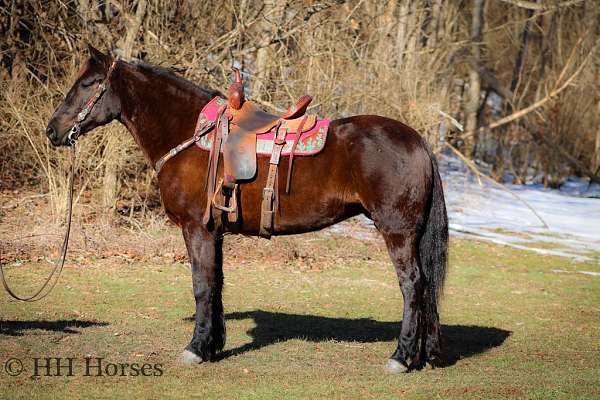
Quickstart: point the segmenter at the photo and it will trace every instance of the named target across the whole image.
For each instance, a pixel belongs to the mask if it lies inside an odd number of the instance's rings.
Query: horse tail
[[[436,159],[429,148],[426,146],[428,154],[431,160],[432,170],[432,188],[430,197],[428,214],[426,223],[419,242],[419,255],[422,269],[425,279],[426,284],[424,294],[426,313],[437,318],[437,305],[441,293],[447,270],[448,256],[448,220],[442,184]]]

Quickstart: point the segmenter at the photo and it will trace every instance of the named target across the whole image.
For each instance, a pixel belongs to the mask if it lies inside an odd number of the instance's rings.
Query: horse
[[[448,250],[448,222],[442,183],[435,158],[425,141],[415,130],[397,120],[373,115],[358,115],[331,121],[325,147],[319,155],[296,158],[293,174],[294,191],[280,196],[273,235],[299,234],[318,230],[360,214],[371,219],[384,240],[396,272],[404,302],[401,327],[397,345],[385,367],[391,374],[421,369],[428,364],[434,367],[443,364],[438,305],[447,268]],[[73,85],[50,119],[45,133],[54,146],[69,146],[76,137],[115,120],[123,124],[132,135],[152,166],[171,149],[192,136],[199,110],[219,93],[196,85],[167,70],[140,62],[123,61],[89,46],[90,55]],[[191,264],[193,293],[195,298],[195,323],[192,338],[180,357],[181,363],[192,364],[212,361],[225,344],[226,332],[222,299],[223,283],[223,234],[230,233],[254,236],[259,234],[261,196],[269,166],[269,157],[259,157],[256,177],[241,187],[239,201],[240,223],[207,225],[201,222],[207,195],[205,189],[209,153],[192,145],[166,163],[157,177],[161,201],[168,218],[181,229]],[[278,182],[281,194],[286,183]]]

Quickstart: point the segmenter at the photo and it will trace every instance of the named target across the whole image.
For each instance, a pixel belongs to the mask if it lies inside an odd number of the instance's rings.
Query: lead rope
[[[4,288],[10,296],[17,300],[25,302],[33,302],[38,301],[46,297],[53,290],[59,279],[64,265],[67,252],[71,226],[73,193],[76,155],[75,144],[73,141],[70,147],[70,156],[71,166],[68,187],[67,207],[66,226],[66,230],[60,252],[60,258],[55,262],[55,266],[46,280],[38,291],[33,295],[26,297],[22,297],[16,294],[9,286],[5,277],[2,263],[0,262],[0,276]],[[56,279],[50,284],[52,279],[56,274]]]
[[[67,224],[65,235],[61,248],[60,258],[55,263],[54,268],[40,289],[34,295],[27,297],[21,297],[15,294],[13,290],[9,287],[5,278],[2,264],[0,259],[0,278],[5,289],[14,299],[26,302],[33,302],[38,301],[46,297],[53,289],[57,283],[63,268],[67,252],[69,238],[71,226],[73,193],[76,155],[75,143],[81,134],[81,124],[88,116],[97,102],[105,92],[108,86],[110,78],[117,64],[118,58],[114,58],[103,81],[99,85],[95,93],[86,102],[81,111],[77,114],[76,121],[68,133],[68,142],[70,146],[70,155],[71,167],[68,186],[67,209],[67,216],[66,220]],[[55,274],[58,274],[54,282],[49,284]],[[47,287],[49,289],[43,294]]]

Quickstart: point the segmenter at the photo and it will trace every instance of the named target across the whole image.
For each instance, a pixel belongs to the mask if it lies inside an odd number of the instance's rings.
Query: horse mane
[[[202,87],[187,79],[179,75],[171,69],[150,64],[138,60],[129,62],[122,61],[127,65],[139,72],[152,75],[163,79],[171,83],[177,87],[184,90],[193,92],[201,96],[206,97],[209,99],[222,94],[218,91]]]

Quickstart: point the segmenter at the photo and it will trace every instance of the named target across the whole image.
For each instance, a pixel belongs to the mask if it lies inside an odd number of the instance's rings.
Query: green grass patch
[[[598,271],[598,266],[475,241],[452,240],[450,268],[440,311],[446,352],[455,362],[448,367],[397,376],[385,375],[382,367],[395,348],[403,302],[394,271],[382,243],[360,241],[319,233],[267,241],[235,237],[226,239],[224,304],[226,309],[228,341],[220,361],[192,367],[177,364],[176,359],[192,335],[194,307],[190,275],[186,264],[152,260],[142,263],[111,257],[98,259],[79,266],[68,264],[53,295],[40,303],[20,304],[0,296],[0,369],[10,357],[23,360],[24,373],[14,377],[0,371],[1,398],[176,398],[229,399],[380,398],[384,399],[487,398],[598,398],[600,394],[600,278],[579,274],[577,270]],[[85,356],[104,357],[105,362],[116,363],[160,365],[162,376],[82,376]],[[74,377],[32,377],[34,357],[74,357]],[[18,267],[7,267],[9,278],[21,292],[35,288],[47,268],[25,263]]]

